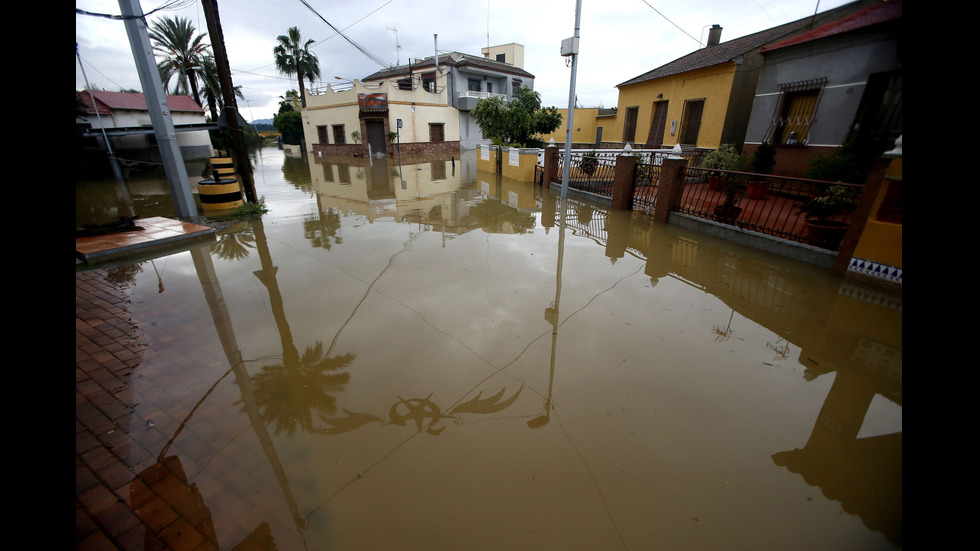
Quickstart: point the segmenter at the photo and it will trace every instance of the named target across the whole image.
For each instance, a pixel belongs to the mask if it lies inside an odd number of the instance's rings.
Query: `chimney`
[[[709,30],[708,40],[706,46],[706,47],[710,47],[715,46],[719,44],[722,30],[722,27],[715,23]]]

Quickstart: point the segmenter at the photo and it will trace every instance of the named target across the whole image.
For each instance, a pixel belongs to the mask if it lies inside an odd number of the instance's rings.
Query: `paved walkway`
[[[126,428],[135,426],[133,416],[134,396],[126,389],[136,367],[141,363],[141,331],[128,314],[126,294],[106,280],[106,272],[95,270],[76,274],[76,550],[209,550],[218,548],[208,537],[208,521],[197,517],[196,494],[174,466],[160,461],[131,438]]]

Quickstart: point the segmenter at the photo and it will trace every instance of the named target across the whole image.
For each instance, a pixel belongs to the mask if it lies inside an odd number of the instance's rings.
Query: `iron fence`
[[[569,175],[568,188],[612,198],[612,193],[616,161],[614,156],[603,156],[574,152],[569,155]],[[558,156],[558,178],[562,178],[564,173],[564,156]]]
[[[685,167],[683,172],[685,183],[682,199],[678,212],[738,227],[751,231],[836,251],[847,226],[852,221],[857,198],[863,186],[789,177]],[[819,220],[806,211],[806,206],[816,199],[826,202],[835,189],[852,198]]]

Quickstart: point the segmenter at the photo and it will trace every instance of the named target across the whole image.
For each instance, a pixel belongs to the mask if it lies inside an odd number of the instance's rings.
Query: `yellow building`
[[[707,43],[705,47],[617,85],[619,96],[616,116],[604,130],[603,142],[617,141],[647,148],[668,148],[678,144],[712,149],[729,142],[740,149],[744,141],[763,59],[759,51],[768,44],[806,32],[813,25],[841,18],[871,4],[876,0],[861,0],[825,12],[721,43],[722,26],[715,25],[710,29]]]

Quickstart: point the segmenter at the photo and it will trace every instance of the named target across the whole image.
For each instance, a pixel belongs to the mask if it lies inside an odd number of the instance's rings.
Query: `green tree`
[[[217,122],[219,115],[218,111],[224,107],[224,100],[216,63],[212,56],[208,56],[203,61],[202,81],[203,85],[202,92],[213,122]],[[233,88],[235,96],[240,99],[245,100],[240,85]]]
[[[302,115],[300,111],[289,110],[282,111],[274,116],[273,121],[273,125],[277,131],[282,134],[283,143],[297,145],[301,143],[301,138],[303,134],[302,121]]]
[[[165,17],[154,22],[149,33],[149,37],[153,44],[153,48],[160,59],[157,66],[166,92],[171,80],[176,80],[172,93],[189,95],[200,105],[202,104],[199,92],[203,75],[205,59],[211,56],[209,43],[204,42],[206,34],[195,34],[196,29],[188,19],[176,17]]]
[[[505,102],[499,97],[486,98],[479,100],[471,113],[484,136],[498,145],[525,147],[540,147],[544,142],[535,136],[551,133],[561,125],[563,119],[555,107],[542,108],[540,95],[527,87],[520,87],[510,102]]]
[[[304,80],[309,79],[311,85],[320,75],[319,61],[316,55],[308,49],[314,42],[311,38],[303,43],[299,29],[295,27],[288,28],[287,35],[281,35],[276,39],[279,43],[274,49],[275,62],[278,72],[287,75],[296,75],[299,88],[299,93],[302,107],[306,108]]]

